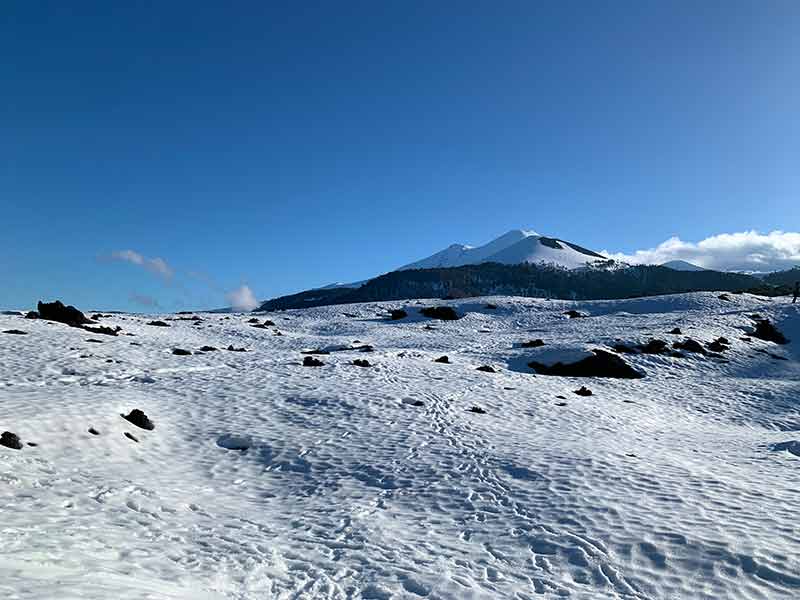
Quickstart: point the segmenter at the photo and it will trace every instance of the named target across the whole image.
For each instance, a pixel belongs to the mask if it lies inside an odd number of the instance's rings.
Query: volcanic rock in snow
[[[171,351],[173,355],[184,356],[193,354],[191,353],[193,352],[183,349],[179,348],[175,348]]]
[[[456,320],[460,318],[453,308],[445,306],[441,306],[439,307],[428,307],[420,309],[421,314],[429,318],[441,320]]]
[[[761,319],[756,322],[755,330],[752,336],[760,339],[778,344],[786,344],[790,342],[768,319]]]
[[[535,348],[540,347],[545,345],[542,339],[534,339],[521,343],[520,348]]]
[[[363,367],[370,367],[371,365],[368,360],[359,359],[355,359],[352,364],[356,366]]]
[[[544,375],[574,377],[599,377],[633,379],[643,378],[643,374],[636,370],[618,356],[603,350],[595,349],[593,355],[572,363],[557,362],[551,365],[547,365],[534,361],[530,362],[529,366],[539,374]]]
[[[480,414],[486,414],[485,410],[477,406],[472,406],[468,411],[473,413]]]
[[[324,363],[317,359],[312,356],[305,356],[303,362],[303,366],[308,367],[319,367],[324,365]]]
[[[686,351],[688,352],[701,354],[706,355],[707,353],[705,349],[700,343],[695,340],[691,338],[687,338],[682,342],[677,342],[673,343],[673,348]]]
[[[405,318],[409,315],[405,310],[401,309],[395,309],[390,311],[390,316],[391,320],[400,320]]]
[[[127,415],[121,415],[124,419],[141,428],[147,430],[153,430],[155,427],[154,423],[150,420],[144,412],[139,409],[134,409]]]
[[[4,334],[21,335],[27,335],[27,332],[15,329],[10,329],[12,330],[7,330],[3,331]]]
[[[167,323],[163,321],[158,320],[154,320],[147,323],[147,325],[161,327],[169,327],[171,326]]]
[[[23,447],[19,437],[15,434],[11,432],[5,431],[0,436],[0,445],[12,449],[19,450]]]
[[[38,313],[40,318],[47,320],[59,322],[75,327],[93,322],[85,316],[82,312],[73,306],[65,306],[61,301],[57,300],[51,303],[38,302]]]
[[[592,396],[593,392],[589,389],[584,386],[580,386],[582,387],[574,391],[575,394],[581,396]]]
[[[497,372],[493,367],[486,365],[485,365],[478,367],[476,370],[489,373],[495,373]]]
[[[450,361],[448,356],[442,356],[434,360],[434,362],[445,364],[450,364]]]

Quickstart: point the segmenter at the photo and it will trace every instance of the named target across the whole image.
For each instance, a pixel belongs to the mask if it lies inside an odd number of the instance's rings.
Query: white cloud
[[[602,252],[606,255],[617,260],[640,264],[659,264],[672,260],[683,260],[705,268],[727,271],[772,271],[789,269],[800,264],[800,233],[775,231],[765,234],[753,231],[711,236],[696,243],[686,242],[674,236],[652,249],[639,250],[632,254]]]
[[[124,250],[120,251],[116,251],[111,254],[112,259],[128,262],[132,264],[140,266],[168,281],[172,279],[174,275],[174,271],[163,259],[158,257],[152,258],[148,258],[132,250]]]
[[[226,295],[226,299],[231,305],[234,310],[241,311],[249,311],[253,310],[259,306],[259,302],[256,299],[251,289],[247,285],[243,285],[236,289]]]

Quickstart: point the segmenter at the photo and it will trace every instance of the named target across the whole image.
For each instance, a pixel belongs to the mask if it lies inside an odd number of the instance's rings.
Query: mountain
[[[673,260],[663,263],[661,266],[675,270],[682,271],[702,271],[706,270],[704,268],[689,262],[681,260]]]
[[[399,268],[398,271],[418,269],[457,267],[491,262],[503,264],[544,263],[555,265],[570,269],[582,267],[597,260],[608,260],[604,256],[575,244],[560,239],[541,236],[534,231],[512,230],[484,245],[476,247],[459,244],[454,244],[428,257]]]
[[[594,268],[574,269],[539,263],[503,264],[492,262],[455,267],[393,271],[370,280],[358,289],[339,288],[324,290],[312,290],[267,301],[261,306],[261,310],[278,310],[339,304],[424,298],[465,297],[500,295],[578,300],[599,299],[616,299],[697,291],[720,291],[737,292],[758,289],[760,293],[769,293],[760,280],[748,275],[711,271],[681,271],[654,265],[636,265],[618,269]]]

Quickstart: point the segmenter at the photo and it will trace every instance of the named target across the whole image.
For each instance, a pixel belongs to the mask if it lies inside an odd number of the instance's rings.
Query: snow
[[[684,260],[673,260],[661,264],[661,266],[680,271],[702,271],[706,270],[704,268]]]
[[[588,255],[559,240],[545,238],[533,231],[519,230],[512,230],[482,246],[477,247],[455,244],[431,256],[404,266],[397,270],[449,267],[453,267],[486,262],[496,262],[506,264],[537,263],[548,263],[572,269],[586,266],[587,262],[591,263],[601,257]],[[551,247],[554,241],[557,247]]]
[[[616,301],[575,302],[499,297],[446,302],[465,317],[447,322],[424,320],[417,312],[430,301],[332,306],[270,314],[283,336],[247,325],[248,314],[205,314],[202,322],[170,320],[168,328],[146,326],[151,317],[120,314],[102,320],[136,336],[93,336],[81,330],[10,315],[0,316],[0,331],[22,329],[29,335],[0,335],[0,426],[39,446],[13,450],[0,446],[0,592],[5,598],[172,599],[420,599],[677,599],[788,599],[800,596],[800,539],[797,532],[800,307],[781,299],[701,293]],[[647,375],[641,380],[577,379],[534,375],[523,366],[536,356],[575,357],[618,341],[641,344],[654,336],[671,342],[689,336],[704,343],[725,335],[732,345],[722,358],[621,355]],[[794,342],[784,347],[747,337],[754,312],[770,319]],[[331,348],[321,368],[303,368],[301,349]],[[153,431],[140,430],[120,417],[138,407],[156,424]],[[404,321],[386,321],[387,309],[403,307],[412,315]],[[173,347],[196,351],[206,344],[221,350],[174,357]],[[542,337],[544,348],[522,349],[519,342]],[[571,393],[583,384],[595,393],[589,398]],[[589,315],[567,320],[563,313],[573,308]],[[371,369],[351,365],[354,358],[369,358]],[[494,365],[499,373],[479,373],[479,365]],[[369,354],[355,349],[366,343],[376,348]],[[452,365],[432,362],[448,354]],[[676,325],[685,336],[666,335]],[[249,352],[224,351],[231,344]],[[789,359],[776,360],[758,349]]]

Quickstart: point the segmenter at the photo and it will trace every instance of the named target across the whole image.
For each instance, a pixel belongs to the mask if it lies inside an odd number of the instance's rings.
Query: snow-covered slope
[[[674,270],[687,271],[702,271],[707,270],[703,268],[687,261],[679,260],[673,260],[663,263],[661,266],[669,268]]]
[[[783,301],[703,293],[631,300],[577,303],[501,297],[447,303],[465,317],[453,322],[427,321],[416,311],[430,302],[367,304],[272,313],[277,326],[259,330],[246,322],[251,315],[204,315],[201,322],[170,320],[171,327],[149,327],[143,317],[117,314],[102,321],[136,335],[112,337],[14,316],[0,316],[0,426],[39,446],[16,450],[0,447],[0,593],[8,599],[420,599],[601,599],[664,600],[706,598],[735,600],[790,599],[800,596],[800,549],[797,508],[800,372],[797,342],[782,346],[748,337],[755,311],[772,320],[789,337],[800,341],[800,308]],[[686,338],[666,333],[676,327],[703,344],[724,335],[731,345],[721,356],[621,354],[646,377],[634,381],[533,375],[527,361],[588,355],[587,350],[659,337],[671,343]],[[139,429],[118,415],[141,408],[157,425],[151,432]],[[249,352],[213,351],[177,357],[171,349],[232,344]],[[321,367],[302,367],[302,350],[329,348]],[[387,309],[404,307],[411,316],[398,322],[383,319]],[[542,337],[542,348],[522,348],[520,342]],[[583,384],[594,393],[588,398],[572,393]],[[565,318],[568,308],[588,314],[587,318]],[[371,368],[352,365],[355,358],[370,360]],[[493,365],[497,373],[477,372],[480,365]],[[356,350],[365,343],[375,347],[371,354]],[[434,363],[443,354],[452,364]]]
[[[397,270],[445,267],[454,267],[485,262],[496,262],[505,264],[536,263],[551,263],[571,269],[584,266],[588,263],[598,260],[606,260],[603,256],[576,245],[552,238],[543,237],[532,231],[512,230],[483,246],[475,247],[455,244],[429,257],[404,266]]]

